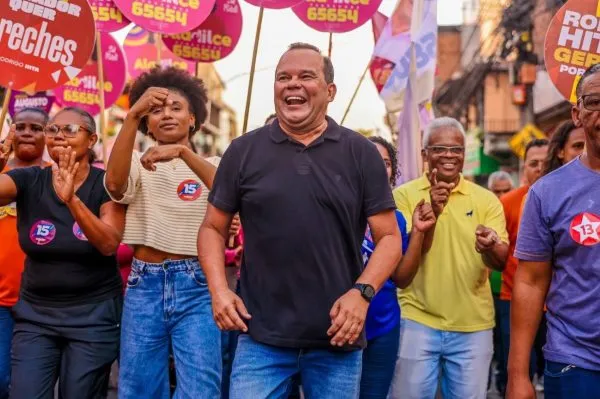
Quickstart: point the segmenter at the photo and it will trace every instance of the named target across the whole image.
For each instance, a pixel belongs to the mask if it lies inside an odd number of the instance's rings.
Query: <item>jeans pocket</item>
[[[573,365],[563,363],[553,362],[547,361],[545,366],[544,375],[550,378],[559,378],[567,376],[575,372],[577,367]]]
[[[198,285],[202,287],[206,287],[208,285],[206,277],[201,267],[197,267],[193,268],[191,273],[194,280]]]
[[[127,281],[127,289],[137,287],[141,282],[142,278],[139,272],[132,268],[129,274]]]

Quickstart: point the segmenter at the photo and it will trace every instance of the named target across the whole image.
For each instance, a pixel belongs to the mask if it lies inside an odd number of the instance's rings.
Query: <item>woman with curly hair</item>
[[[207,94],[202,82],[183,71],[173,68],[153,70],[140,76],[132,85],[129,97],[132,105],[114,145],[107,167],[105,187],[116,202],[128,205],[123,242],[134,247],[134,257],[127,283],[122,321],[119,384],[119,398],[170,398],[168,365],[170,347],[175,361],[177,386],[174,394],[176,398],[219,398],[221,382],[221,334],[213,320],[210,296],[205,276],[198,262],[196,243],[197,232],[206,212],[208,191],[212,186],[218,158],[204,159],[192,151],[190,138],[199,130],[207,115]],[[156,146],[150,148],[143,155],[133,150],[137,129],[156,140]]]
[[[412,281],[418,271],[425,232],[429,230],[435,224],[435,217],[431,205],[422,202],[417,205],[413,216],[410,242],[406,220],[400,211],[396,210],[396,216],[402,238],[403,257],[393,274],[373,299],[368,310],[365,326],[368,344],[363,353],[363,359],[360,394],[360,399],[383,399],[387,398],[394,373],[400,341],[400,312],[396,292],[397,287],[406,288]],[[390,185],[394,186],[398,173],[398,162],[396,150],[392,144],[379,136],[373,136],[368,139],[375,144],[385,164],[388,175]],[[361,249],[365,265],[376,247],[369,231],[367,230]]]
[[[548,154],[546,162],[546,168],[542,175],[550,173],[579,156],[584,151],[585,139],[583,128],[577,128],[570,119],[561,124],[555,131],[549,144]]]

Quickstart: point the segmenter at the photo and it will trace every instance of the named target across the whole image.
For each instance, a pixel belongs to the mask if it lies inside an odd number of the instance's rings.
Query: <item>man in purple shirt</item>
[[[509,377],[508,399],[534,399],[535,394],[529,378],[529,358],[532,345],[545,303],[547,307],[547,342],[543,349],[546,360],[545,380],[545,395],[546,399],[587,398],[600,398],[600,63],[588,68],[576,88],[577,103],[571,111],[575,126],[584,128],[587,150],[572,162],[549,174],[533,185],[529,192],[520,226],[515,255],[520,260],[513,289],[511,348],[508,367]]]

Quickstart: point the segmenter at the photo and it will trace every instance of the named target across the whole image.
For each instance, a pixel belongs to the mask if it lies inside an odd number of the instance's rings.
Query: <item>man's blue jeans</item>
[[[492,329],[468,333],[437,330],[411,320],[401,319],[400,349],[390,395],[392,399],[434,399],[439,385],[441,381],[442,398],[447,399],[474,399],[485,398],[487,389],[489,366],[493,352],[493,334]]]
[[[587,370],[568,364],[546,361],[546,366],[544,374],[544,394],[546,399],[600,398],[600,371]]]
[[[362,351],[342,352],[319,349],[298,349],[282,348],[263,344],[256,341],[246,334],[242,334],[239,338],[233,366],[230,393],[230,399],[242,399],[285,398],[290,393],[292,386],[292,375],[301,374],[302,388],[306,399],[355,399],[359,397],[362,357]]]
[[[9,394],[10,377],[11,367],[11,346],[14,323],[11,313],[11,308],[7,307],[0,307],[0,399],[8,398]]]
[[[128,280],[122,321],[119,390],[119,399],[141,398],[166,399],[170,398],[168,368],[169,350],[171,342],[175,363],[177,386],[173,398],[220,398],[222,365],[221,348],[221,334],[213,319],[211,301],[205,276],[196,259],[169,261],[159,264],[150,264],[134,259]]]

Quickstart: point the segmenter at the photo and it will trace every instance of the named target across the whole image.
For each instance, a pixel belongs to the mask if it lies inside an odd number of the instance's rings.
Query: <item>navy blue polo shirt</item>
[[[361,247],[367,224],[367,218],[383,211],[396,209],[383,161],[374,144],[359,134],[343,127],[328,118],[328,126],[324,134],[307,146],[290,138],[281,129],[277,121],[234,140],[221,160],[209,198],[211,204],[228,213],[239,212],[244,230],[245,240],[240,285],[242,298],[252,316],[249,322],[249,334],[257,341],[274,346],[296,348],[331,348],[330,339],[326,333],[331,324],[329,313],[334,302],[351,288],[363,270]],[[365,347],[364,333],[361,339],[351,349]]]

